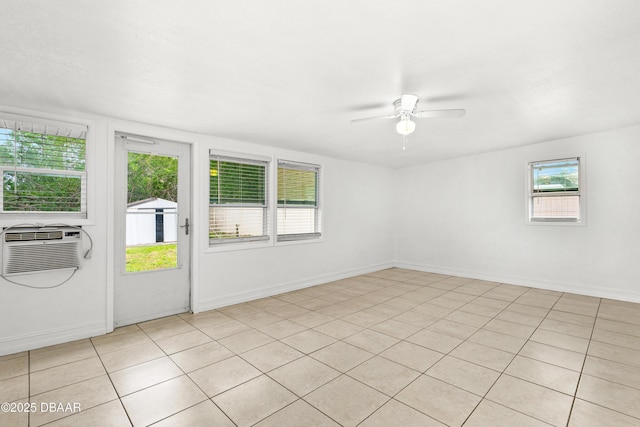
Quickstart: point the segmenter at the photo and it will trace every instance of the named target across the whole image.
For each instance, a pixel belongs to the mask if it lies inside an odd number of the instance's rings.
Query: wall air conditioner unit
[[[65,227],[47,227],[45,228],[13,228],[5,232],[2,236],[2,270],[4,276],[9,276],[60,270],[65,269],[76,269],[80,267],[80,260],[79,253],[82,241],[82,232],[79,228]]]

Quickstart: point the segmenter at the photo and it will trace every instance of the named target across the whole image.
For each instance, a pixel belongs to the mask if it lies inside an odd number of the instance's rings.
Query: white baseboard
[[[394,267],[394,262],[387,262],[340,272],[308,278],[275,286],[262,288],[249,291],[230,294],[213,299],[201,300],[199,304],[199,311],[205,311],[250,301],[292,291],[360,275]]]
[[[422,264],[400,261],[394,261],[394,267],[434,273],[471,278],[476,279],[515,285],[577,294],[596,297],[640,303],[640,293],[626,291],[607,288],[587,286],[577,283],[572,283],[544,280],[525,277],[509,276],[485,272],[462,269],[451,267]]]
[[[200,311],[205,311],[305,288],[394,267],[490,281],[514,285],[565,292],[604,298],[640,303],[640,293],[599,287],[587,287],[578,283],[571,283],[543,280],[525,277],[509,276],[480,271],[469,270],[446,266],[441,266],[400,261],[392,261],[343,271],[336,273],[317,276],[279,285],[225,295],[218,298],[200,301]],[[0,356],[101,335],[108,333],[105,322],[99,321],[62,328],[47,329],[28,334],[0,338]]]
[[[0,338],[0,356],[68,342],[105,334],[107,332],[105,322],[99,321],[63,328],[43,330],[33,333],[16,336]]]

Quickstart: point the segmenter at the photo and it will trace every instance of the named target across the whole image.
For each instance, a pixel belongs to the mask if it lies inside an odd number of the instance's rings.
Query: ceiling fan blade
[[[412,116],[419,118],[446,118],[461,117],[465,115],[466,111],[463,109],[448,109],[444,110],[430,110],[415,112]]]
[[[391,114],[393,115],[378,116],[374,117],[362,118],[351,120],[351,123],[363,121],[379,119],[391,119],[396,118],[400,115],[396,114]]]
[[[344,111],[356,111],[354,112],[360,111],[378,109],[382,108],[389,107],[389,103],[387,102],[378,102],[376,103],[365,103],[357,104],[349,107]]]

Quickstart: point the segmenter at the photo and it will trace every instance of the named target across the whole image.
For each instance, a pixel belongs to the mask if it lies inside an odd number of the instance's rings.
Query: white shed
[[[177,203],[172,201],[159,198],[151,198],[134,202],[127,204],[126,227],[126,242],[127,246],[150,244],[164,242],[175,242],[177,239]]]

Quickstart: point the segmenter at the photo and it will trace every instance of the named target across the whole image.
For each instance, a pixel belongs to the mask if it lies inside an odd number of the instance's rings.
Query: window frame
[[[276,175],[274,195],[275,199],[274,208],[275,242],[280,245],[287,244],[318,242],[323,240],[322,221],[323,189],[323,164],[296,161],[279,158],[275,160],[275,171]],[[281,165],[289,165],[290,169],[312,171],[316,172],[316,202],[315,206],[311,208],[304,207],[289,207],[289,209],[315,209],[314,228],[315,232],[307,233],[303,233],[279,234],[278,225],[278,215],[279,209],[286,207],[278,202],[278,176]]]
[[[542,160],[530,160],[525,162],[525,185],[526,189],[525,193],[526,207],[526,223],[530,225],[543,225],[586,226],[586,177],[585,168],[586,160],[584,154],[565,154],[566,155],[549,156]],[[578,190],[562,192],[538,193],[534,193],[534,165],[539,164],[565,161],[578,160]],[[563,196],[578,196],[578,218],[557,218],[551,217],[533,218],[533,204],[536,198],[541,197],[560,197]]]
[[[264,234],[260,236],[218,239],[207,237],[208,244],[208,249],[213,251],[224,250],[231,250],[270,246],[272,243],[272,236],[271,213],[272,209],[271,196],[272,191],[271,186],[272,167],[273,159],[269,157],[236,152],[231,152],[213,149],[210,149],[207,161],[207,207],[207,236],[208,236],[211,225],[209,215],[211,207],[216,206],[210,202],[211,195],[210,162],[215,158],[231,162],[260,165],[264,165],[265,169],[265,180],[264,185],[265,199],[265,204],[261,205],[251,206],[231,204],[223,205],[216,205],[219,207],[239,208],[244,207],[262,208],[263,212],[263,226]]]
[[[81,132],[84,136],[75,139],[84,139],[84,171],[80,171],[57,169],[21,167],[0,165],[0,173],[3,178],[5,172],[12,172],[39,175],[50,175],[62,177],[79,176],[81,192],[79,201],[81,207],[79,212],[61,211],[4,211],[4,186],[0,187],[0,220],[6,225],[21,224],[26,220],[35,222],[39,220],[65,222],[71,222],[78,225],[92,224],[93,210],[93,199],[91,195],[94,189],[91,179],[94,167],[94,130],[91,122],[65,118],[50,118],[43,114],[35,113],[34,115],[18,114],[0,111],[0,122],[5,121],[33,125],[33,130],[21,130],[25,132],[46,135],[53,135],[46,132],[48,128],[56,128],[73,132]],[[46,130],[38,132],[39,128],[43,128]],[[9,128],[0,124],[3,129]]]

